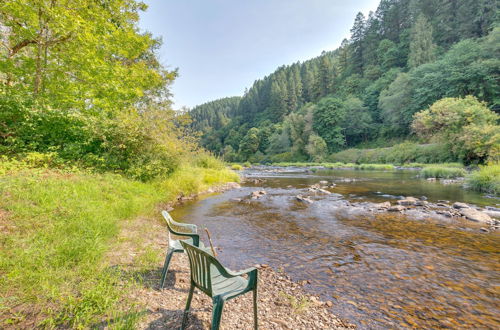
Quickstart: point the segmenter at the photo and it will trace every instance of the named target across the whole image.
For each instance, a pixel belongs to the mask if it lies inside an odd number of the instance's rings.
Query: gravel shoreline
[[[322,302],[315,296],[305,293],[299,283],[292,282],[288,276],[273,270],[269,267],[259,267],[258,312],[259,326],[262,329],[343,329],[354,328],[348,323],[340,319],[330,312],[331,302]],[[165,288],[159,291],[157,283],[152,286],[135,291],[133,297],[148,309],[148,313],[139,324],[139,329],[172,329],[180,327],[190,282],[188,261],[186,254],[176,254],[171,264]],[[221,324],[221,329],[253,329],[252,295],[249,293],[226,302],[224,309]],[[210,298],[200,291],[196,290],[192,302],[187,329],[210,329],[212,302]],[[159,274],[154,277],[155,282],[159,282]]]
[[[136,284],[131,287],[127,296],[137,304],[142,316],[136,326],[139,329],[180,329],[181,322],[190,284],[190,273],[187,255],[180,253],[175,253],[171,261],[164,290],[159,289],[160,276],[167,247],[167,228],[160,217],[141,217],[130,221],[123,227],[118,239],[117,247],[107,255],[113,265],[135,279]],[[331,313],[332,301],[320,301],[319,296],[306,293],[302,283],[293,282],[285,273],[265,265],[256,265],[259,269],[258,306],[259,329],[351,329],[355,326]],[[253,329],[253,309],[252,294],[248,293],[227,302],[224,307],[220,329]],[[212,300],[199,290],[195,290],[189,316],[188,329],[210,329],[212,306]],[[144,263],[147,255],[154,256],[151,262]],[[245,268],[252,265],[241,265]],[[223,187],[229,189],[234,187]]]

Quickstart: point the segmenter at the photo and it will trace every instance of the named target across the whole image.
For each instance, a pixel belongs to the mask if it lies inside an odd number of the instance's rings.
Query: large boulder
[[[459,202],[456,202],[452,204],[453,208],[458,209],[463,209],[470,208],[470,206],[468,204]]]
[[[493,221],[491,217],[487,214],[485,213],[472,208],[463,208],[459,211],[462,216],[463,216],[469,220],[484,223],[491,224]]]

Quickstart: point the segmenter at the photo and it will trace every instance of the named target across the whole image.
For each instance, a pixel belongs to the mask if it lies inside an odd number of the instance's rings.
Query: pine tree
[[[353,27],[351,29],[351,43],[353,51],[352,56],[352,61],[353,67],[355,72],[362,74],[363,72],[363,58],[364,44],[363,46],[366,25],[365,24],[365,17],[362,12],[358,12],[355,19]]]
[[[432,32],[433,33],[432,27],[424,15],[420,15],[417,19],[414,26],[411,37],[410,46],[410,52],[408,60],[408,65],[410,68],[414,68],[420,65],[434,60],[435,58],[436,45],[433,42]]]

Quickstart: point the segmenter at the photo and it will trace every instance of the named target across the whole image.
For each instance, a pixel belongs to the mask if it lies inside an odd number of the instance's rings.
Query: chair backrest
[[[168,232],[168,239],[170,242],[171,238],[171,234],[178,235],[182,235],[183,233],[190,234],[196,234],[197,232],[197,226],[193,224],[189,224],[179,223],[173,220],[169,213],[165,210],[161,212],[167,224]]]
[[[214,271],[218,273],[224,268],[217,259],[208,253],[188,243],[181,241],[183,247],[188,256],[190,265],[191,275],[191,279],[194,284],[197,287],[208,295],[212,297],[212,289],[211,276]]]

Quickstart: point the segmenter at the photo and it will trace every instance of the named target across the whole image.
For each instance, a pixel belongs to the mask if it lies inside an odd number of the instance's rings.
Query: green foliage
[[[306,147],[306,150],[311,160],[315,162],[319,162],[323,161],[328,151],[326,142],[320,137],[314,134],[309,137],[309,141]]]
[[[5,28],[3,38],[3,46],[0,52],[0,86],[10,95],[17,95],[29,99],[35,98],[41,105],[48,105],[55,109],[69,109],[90,113],[105,113],[114,114],[124,109],[147,104],[158,97],[162,97],[168,94],[167,86],[177,75],[162,68],[155,54],[161,43],[148,33],[140,33],[137,25],[140,11],[146,9],[145,4],[131,0],[110,0],[103,4],[88,0],[66,3],[55,1],[16,0],[3,2],[0,6],[0,21]]]
[[[433,30],[432,26],[428,21],[425,15],[421,14],[417,19],[413,28],[411,35],[410,47],[410,51],[408,59],[408,67],[413,68],[417,67],[421,65],[435,60],[436,46],[433,42]]]
[[[332,154],[328,157],[329,161],[336,162],[356,163],[360,164],[381,163],[400,164],[423,163],[427,164],[440,163],[444,163],[457,160],[451,152],[448,146],[443,144],[418,145],[410,142],[406,142],[387,148],[365,149],[347,149],[337,153]]]
[[[393,170],[394,168],[395,167],[391,164],[362,164],[354,167],[355,169],[364,170]]]
[[[480,170],[471,172],[466,178],[466,186],[470,189],[491,194],[500,195],[500,163],[494,163],[488,165],[480,166]]]
[[[342,133],[342,129],[341,124],[344,120],[345,112],[342,101],[340,99],[328,97],[321,99],[315,108],[313,118],[313,127],[315,131],[327,144],[330,151],[335,151],[341,148],[345,143],[345,139]]]
[[[231,164],[231,169],[236,171],[240,171],[243,170],[243,166],[239,164],[233,164],[232,166]]]
[[[428,109],[418,113],[414,117],[412,128],[417,134],[425,138],[433,138],[444,143],[448,143],[452,151],[466,162],[489,159],[494,160],[500,158],[500,127],[498,123],[500,116],[488,109],[485,103],[480,102],[474,96],[468,96],[462,99],[460,98],[447,98],[440,100],[435,103]]]
[[[462,168],[453,167],[435,166],[429,166],[425,167],[421,170],[420,175],[425,178],[452,178],[463,177],[466,175],[466,171]]]

